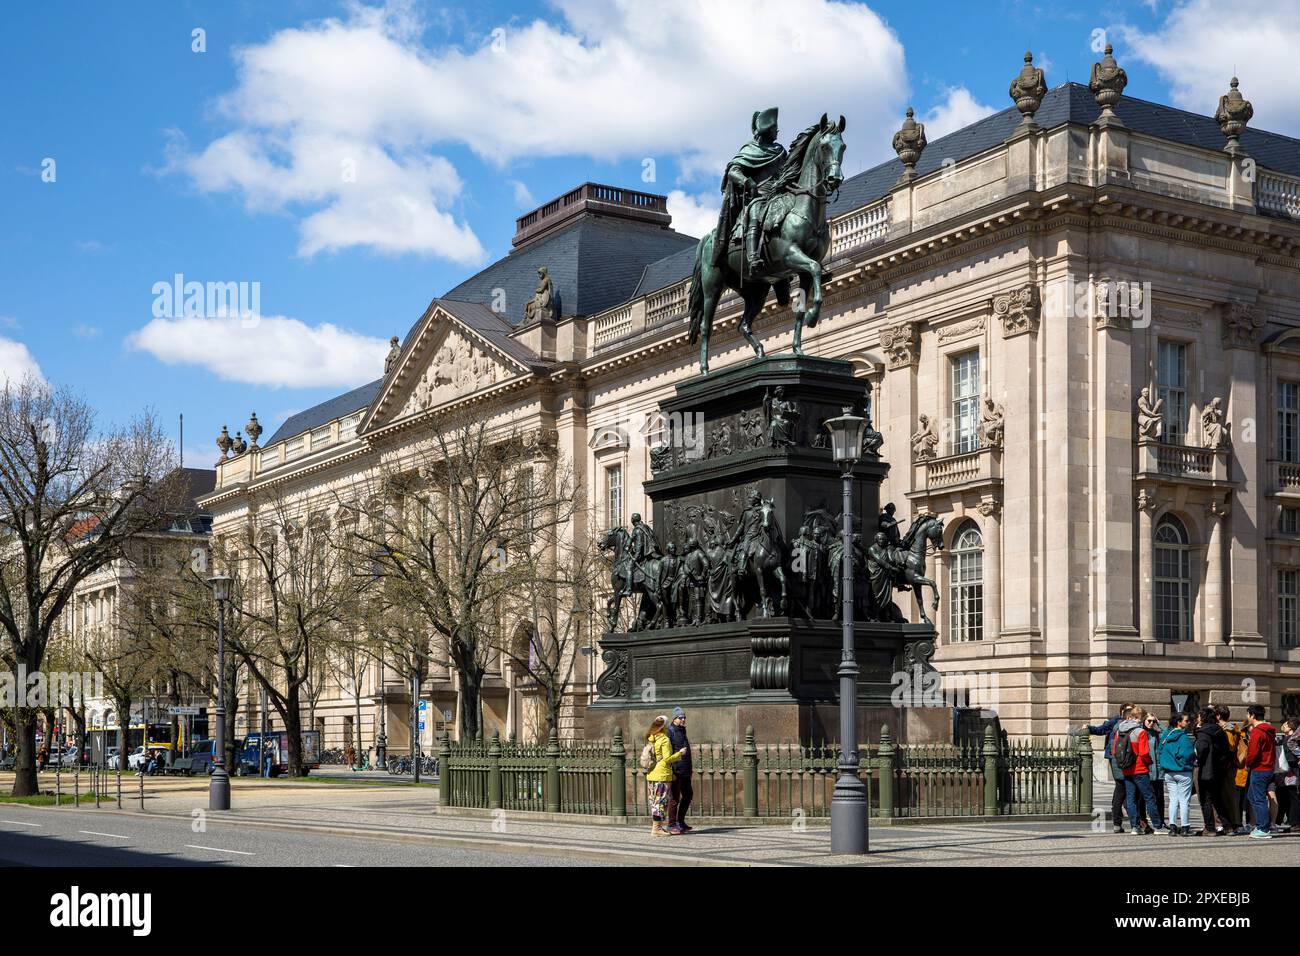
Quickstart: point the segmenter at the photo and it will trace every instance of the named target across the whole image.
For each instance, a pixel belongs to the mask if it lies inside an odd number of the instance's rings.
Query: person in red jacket
[[[1152,834],[1156,830],[1163,829],[1162,808],[1156,800],[1150,777],[1153,755],[1148,732],[1145,726],[1146,713],[1141,707],[1133,707],[1129,717],[1118,725],[1116,733],[1128,737],[1128,748],[1124,747],[1117,735],[1115,751],[1117,762],[1123,763],[1119,759],[1123,749],[1132,749],[1133,762],[1122,767],[1125,783],[1129,815],[1131,820],[1138,820],[1137,801],[1139,793],[1147,809],[1149,825],[1144,830],[1134,825],[1133,834]]]
[[[1272,782],[1276,765],[1276,730],[1264,720],[1265,712],[1263,706],[1255,704],[1248,707],[1246,725],[1249,729],[1248,747],[1245,765],[1249,775],[1247,796],[1253,811],[1255,827],[1249,836],[1258,839],[1271,838],[1271,815],[1268,797],[1268,786]]]

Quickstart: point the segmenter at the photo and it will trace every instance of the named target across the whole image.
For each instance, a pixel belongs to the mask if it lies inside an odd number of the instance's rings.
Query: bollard
[[[1077,747],[1077,753],[1080,764],[1079,771],[1080,775],[1077,795],[1078,805],[1075,812],[1091,814],[1093,807],[1093,748],[1090,735],[1084,730],[1078,734]]]
[[[116,801],[118,809],[122,809],[123,806],[122,799],[121,774],[120,765],[116,775]]]
[[[984,762],[984,787],[985,791],[984,804],[984,815],[993,816],[998,814],[997,794],[998,790],[998,762],[999,750],[992,726],[987,726],[985,732],[982,751]]]
[[[139,776],[139,796],[140,810],[144,811],[144,775],[142,772]]]
[[[79,781],[80,763],[79,761],[74,771],[74,806],[79,808],[80,792]]]
[[[558,741],[558,734],[556,728],[552,727],[550,731],[546,752],[547,763],[545,776],[544,803],[547,812],[554,813],[559,813],[561,809],[560,790],[560,772],[559,763],[561,752]]]
[[[101,795],[100,792],[102,788],[102,768],[98,766],[94,768],[94,792],[96,809],[100,808]]]
[[[451,745],[449,733],[445,729],[439,740],[438,758],[439,762],[439,806],[444,807],[450,806],[453,769],[451,755]]]
[[[55,806],[57,807],[61,805],[61,754],[60,756],[60,763],[56,765],[56,799]]]
[[[500,767],[502,751],[499,730],[494,730],[488,752],[488,772],[487,789],[488,809],[493,810],[502,809],[502,780]]]
[[[610,754],[611,758],[611,814],[620,817],[626,817],[627,813],[626,790],[626,754],[623,741],[621,728],[615,728],[613,741]]]
[[[759,757],[755,742],[753,725],[748,725],[746,729],[742,754],[743,776],[743,816],[752,818],[758,816],[758,775]]]
[[[897,783],[894,771],[895,765],[895,751],[888,725],[882,725],[878,753],[879,781],[878,785],[879,797],[879,818],[892,818],[895,813],[895,800]]]

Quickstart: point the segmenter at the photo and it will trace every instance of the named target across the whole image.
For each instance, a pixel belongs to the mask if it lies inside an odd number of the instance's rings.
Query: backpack
[[[640,765],[642,769],[649,771],[654,769],[658,762],[655,755],[654,741],[648,741],[642,751],[640,758]]]
[[[1117,731],[1112,749],[1112,753],[1116,766],[1122,770],[1135,766],[1137,757],[1132,745],[1131,733]]]
[[[1235,754],[1237,768],[1241,768],[1246,766],[1246,762],[1249,751],[1249,731],[1237,733],[1236,751]]]

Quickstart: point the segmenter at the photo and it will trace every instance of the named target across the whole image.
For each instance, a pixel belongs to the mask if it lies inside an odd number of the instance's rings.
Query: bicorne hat
[[[752,130],[755,135],[760,135],[776,129],[778,118],[778,108],[774,107],[754,112],[752,120]]]

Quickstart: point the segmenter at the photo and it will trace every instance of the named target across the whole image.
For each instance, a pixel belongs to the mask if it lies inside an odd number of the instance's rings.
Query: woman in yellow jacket
[[[672,765],[682,758],[685,749],[673,752],[665,729],[668,722],[666,716],[657,716],[646,734],[647,748],[653,752],[654,766],[647,773],[648,800],[652,819],[652,835],[657,837],[671,835],[664,825],[668,817],[667,807],[672,791]]]

